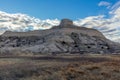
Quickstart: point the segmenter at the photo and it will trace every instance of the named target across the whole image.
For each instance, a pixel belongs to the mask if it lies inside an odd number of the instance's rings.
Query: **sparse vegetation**
[[[58,55],[53,57],[51,56],[32,56],[28,56],[22,57],[24,56],[14,57],[8,57],[0,58],[0,80],[119,80],[120,78],[120,67],[119,69],[120,63],[120,56],[118,55],[97,55],[93,54],[91,55],[63,55]]]

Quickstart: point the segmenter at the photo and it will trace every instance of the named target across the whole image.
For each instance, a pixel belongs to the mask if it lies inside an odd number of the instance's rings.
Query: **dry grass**
[[[0,80],[120,80],[120,56],[118,55],[80,55],[82,56],[74,55],[76,56],[71,55],[63,56],[65,55],[55,56],[54,57],[50,56],[33,56],[35,57],[29,56],[25,56],[19,57],[17,56],[13,57],[13,55],[10,59],[10,57],[4,57],[0,59]]]

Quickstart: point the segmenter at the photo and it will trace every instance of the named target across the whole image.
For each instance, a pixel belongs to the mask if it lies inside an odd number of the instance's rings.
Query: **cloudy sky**
[[[58,25],[61,19],[66,18],[72,19],[76,25],[82,26],[90,28],[94,28],[100,31],[108,38],[114,41],[120,41],[120,0],[13,0],[15,1],[7,0],[0,0],[0,34],[1,34],[7,30],[16,31],[24,31],[35,30],[39,30],[48,29],[52,27],[50,26]]]

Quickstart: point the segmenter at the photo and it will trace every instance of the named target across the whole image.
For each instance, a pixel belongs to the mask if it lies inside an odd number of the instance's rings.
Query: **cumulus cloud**
[[[35,30],[48,29],[54,25],[58,25],[59,24],[59,20],[55,19],[56,20],[45,19],[47,20],[42,20],[32,17],[29,16],[25,14],[18,13],[14,14],[10,14],[5,12],[0,11],[0,33],[2,33],[7,30],[16,31],[22,31]]]
[[[110,8],[111,4],[111,3],[105,1],[101,1],[98,5],[99,6],[107,6],[105,7]]]

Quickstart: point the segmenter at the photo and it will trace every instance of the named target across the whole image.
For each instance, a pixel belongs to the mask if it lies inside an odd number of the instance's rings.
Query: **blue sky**
[[[0,0],[0,11],[4,11],[10,13],[22,13],[42,19],[54,19],[56,18],[60,19],[65,18],[69,18],[75,20],[75,19],[84,18],[88,16],[93,16],[101,14],[107,14],[108,9],[107,9],[104,7],[99,7],[98,4],[101,0]],[[119,0],[103,0],[109,2],[113,4]]]

